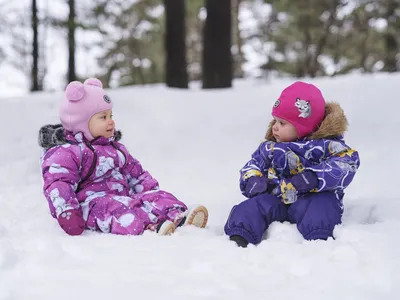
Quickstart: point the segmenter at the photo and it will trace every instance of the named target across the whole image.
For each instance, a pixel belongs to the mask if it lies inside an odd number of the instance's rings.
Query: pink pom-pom
[[[103,87],[102,83],[99,79],[95,78],[88,78],[90,79],[86,79],[84,83],[86,85],[91,85],[96,86],[101,88]]]
[[[78,81],[73,81],[68,84],[66,88],[65,93],[66,98],[70,101],[77,101],[82,99],[85,93],[84,87],[82,83]]]

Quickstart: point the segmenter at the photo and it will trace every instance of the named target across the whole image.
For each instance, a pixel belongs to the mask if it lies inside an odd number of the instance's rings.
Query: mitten
[[[291,177],[291,182],[297,191],[302,193],[311,191],[313,189],[317,188],[319,184],[317,175],[312,171],[308,170],[306,170],[303,172],[295,175]]]
[[[319,183],[318,182],[318,178],[316,174],[309,170],[303,172],[295,175],[288,179],[286,178],[282,179],[280,187],[281,189],[282,199],[285,204],[291,204],[297,201],[297,196],[299,192],[302,193],[310,192],[313,189],[317,188]]]
[[[85,221],[84,221],[82,213],[80,209],[70,209],[65,211],[58,216],[58,222],[60,226],[67,234],[72,235],[81,235],[83,232],[85,228]]]
[[[268,187],[268,178],[264,176],[252,176],[247,180],[243,194],[247,197],[250,198],[262,193],[266,192]]]

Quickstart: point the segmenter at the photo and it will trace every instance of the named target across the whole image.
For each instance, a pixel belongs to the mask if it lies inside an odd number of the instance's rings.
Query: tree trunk
[[[38,30],[38,25],[37,6],[37,2],[36,0],[32,0],[32,25],[33,37],[32,50],[32,54],[31,87],[30,91],[37,91],[42,90],[42,87],[39,81],[39,68],[38,64],[39,60],[39,53]]]
[[[398,71],[397,64],[397,59],[396,57],[399,52],[399,47],[398,42],[396,38],[396,34],[398,34],[397,28],[395,23],[390,24],[390,19],[396,19],[396,11],[400,6],[398,2],[399,1],[391,0],[387,4],[385,18],[389,23],[385,33],[383,37],[384,39],[385,50],[384,59],[384,66],[383,71],[394,72]],[[396,26],[392,30],[391,25]]]
[[[397,44],[396,36],[392,33],[387,32],[384,35],[385,48],[386,52],[384,58],[384,66],[383,71],[392,72],[396,72],[397,70],[397,61],[396,57],[399,51],[398,42]]]
[[[68,0],[69,7],[68,28],[68,49],[69,53],[68,64],[68,82],[70,82],[76,80],[75,63],[75,50],[76,46],[75,41],[75,32],[76,28],[75,15],[75,0]]]
[[[234,43],[236,47],[236,51],[234,55],[234,78],[244,78],[243,63],[245,62],[244,55],[242,48],[243,44],[243,40],[241,36],[241,32],[239,27],[240,23],[239,18],[240,5],[243,0],[232,0],[232,29],[233,33],[232,35]]]
[[[166,26],[165,42],[166,60],[166,83],[168,87],[183,88],[188,88],[188,78],[187,67],[186,52],[185,7],[185,0],[165,0]]]
[[[231,0],[206,0],[207,17],[205,22],[203,34],[203,50],[202,71],[203,87],[204,89],[215,88],[227,88],[232,86],[232,65],[231,42],[232,37],[231,30]]]

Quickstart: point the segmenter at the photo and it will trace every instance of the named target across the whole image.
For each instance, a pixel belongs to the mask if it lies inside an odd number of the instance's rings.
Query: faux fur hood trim
[[[62,145],[68,142],[65,136],[65,132],[63,126],[62,128],[62,124],[57,124],[53,125],[49,124],[49,125],[42,126],[39,131],[38,142],[41,147],[47,149],[58,145]],[[122,135],[121,131],[117,130],[115,133],[114,137],[114,141],[118,141],[122,139]]]
[[[327,138],[332,138],[343,135],[347,131],[348,125],[348,121],[343,110],[340,105],[336,102],[327,102],[325,108],[325,116],[322,122],[316,131],[315,131],[305,138],[307,140],[313,140]],[[275,123],[275,120],[272,120],[269,125],[265,138],[270,141],[276,141],[272,133],[272,127]]]

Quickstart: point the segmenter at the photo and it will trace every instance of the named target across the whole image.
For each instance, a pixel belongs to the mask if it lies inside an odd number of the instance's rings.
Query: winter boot
[[[171,235],[175,231],[176,227],[174,223],[170,221],[166,220],[159,223],[156,229],[157,234],[161,236],[167,235]]]
[[[184,216],[178,225],[179,226],[183,226],[192,225],[200,228],[204,228],[206,226],[208,219],[208,211],[205,206],[199,205],[194,205],[196,206],[189,207],[187,211],[184,212]]]
[[[235,242],[236,243],[238,247],[246,248],[248,244],[248,241],[241,236],[237,235],[232,235],[231,237],[230,235],[230,240]]]

